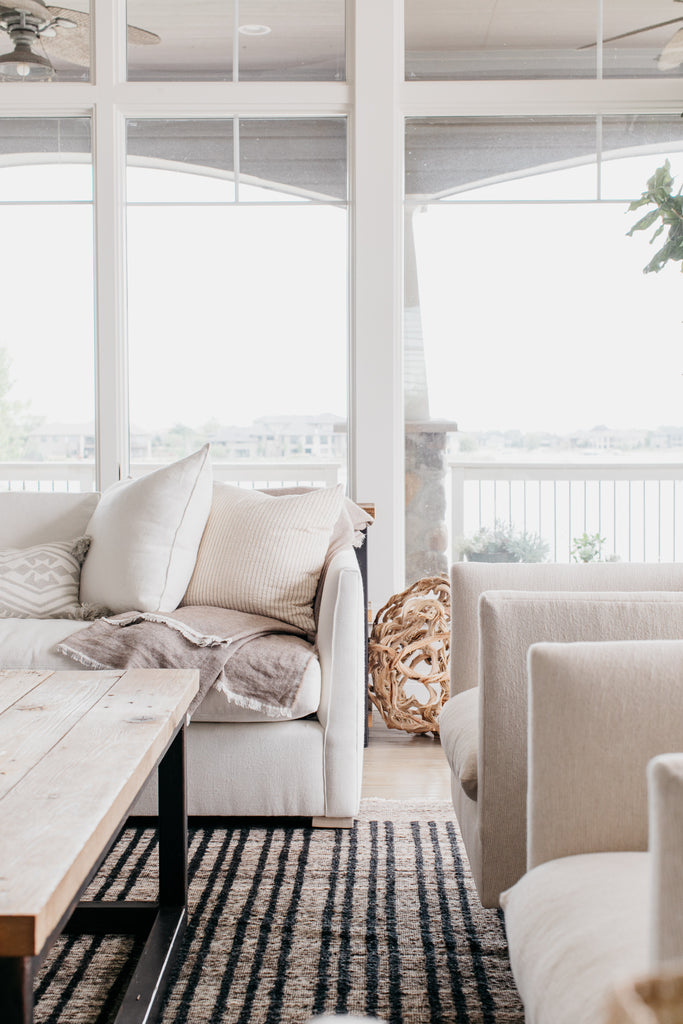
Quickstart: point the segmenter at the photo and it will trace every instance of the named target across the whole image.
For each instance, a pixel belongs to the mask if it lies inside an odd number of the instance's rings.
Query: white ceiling
[[[271,32],[261,36],[238,35],[241,78],[267,79],[298,78],[343,79],[344,0],[240,0],[237,18],[232,1],[222,0],[128,0],[128,23],[158,34],[161,42],[154,46],[135,46],[128,49],[131,78],[231,78],[234,25],[267,25]],[[594,74],[595,49],[579,49],[595,41],[598,33],[598,0],[406,0],[406,42],[409,77],[510,77],[514,71],[521,77],[563,77],[563,73]],[[606,72],[657,76],[656,56],[683,22],[683,3],[673,0],[604,0],[603,38],[678,18],[680,23],[652,29],[605,45]],[[73,0],[67,5],[75,10],[88,11],[88,0]]]

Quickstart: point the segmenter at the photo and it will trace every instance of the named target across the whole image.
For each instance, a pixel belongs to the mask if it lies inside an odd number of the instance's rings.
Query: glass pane
[[[298,0],[296,5],[279,3],[274,0],[239,0],[239,79],[245,80],[280,81],[291,80],[324,81],[343,80],[345,76],[345,0]]]
[[[127,121],[127,194],[129,202],[187,202],[233,201],[235,197],[233,150],[233,121],[228,119],[208,120],[169,120],[143,119]],[[159,167],[169,172],[158,174]]]
[[[130,123],[130,146],[144,166],[128,168],[136,201],[128,211],[128,280],[132,462],[168,461],[210,439],[214,466],[222,464],[223,479],[233,459],[243,462],[242,481],[330,483],[346,476],[347,249],[346,172],[344,119],[241,120],[239,147],[241,169],[232,202],[224,199],[213,175],[231,174],[218,146],[231,122]],[[280,477],[262,468],[265,461],[278,462]],[[202,150],[208,154],[205,167],[199,162]],[[191,139],[210,140],[195,147]],[[302,475],[292,467],[302,462]]]
[[[278,193],[277,198],[281,201],[301,199],[326,199],[345,200],[347,193],[346,154],[346,123],[344,118],[307,119],[245,119],[240,122],[240,200],[245,201],[275,201],[272,190]]]
[[[597,193],[596,124],[593,118],[531,118],[516,120],[499,118],[479,119],[436,118],[432,119],[409,119],[406,125],[406,195],[413,198],[451,200],[494,199],[517,200],[546,198],[582,199],[595,197]],[[558,169],[564,170],[559,187],[555,173]]]
[[[231,0],[203,0],[200,13],[197,5],[179,0],[166,0],[164,4],[152,3],[147,0],[127,0],[128,23],[137,29],[155,35],[157,40],[138,34],[134,45],[129,34],[128,57],[128,78],[132,81],[159,80],[187,80],[198,81],[231,80],[233,75],[233,34],[235,14]]]
[[[158,41],[129,32],[128,74],[129,80],[261,80],[265,81],[312,80],[343,80],[345,56],[345,0],[300,0],[295,7],[272,0],[205,0],[200,7],[174,0],[161,5],[151,5],[148,0],[128,0],[128,20],[131,25],[156,34]]]
[[[0,165],[3,171],[3,188],[0,192],[0,201],[7,202],[38,200],[63,201],[91,201],[93,193],[90,120],[86,118],[0,118]],[[48,175],[44,169],[48,163],[51,169]]]
[[[84,147],[87,121],[62,119],[30,121],[36,133],[31,138],[26,120],[0,119],[0,197],[0,233],[5,243],[0,248],[0,272],[5,296],[0,356],[0,487],[32,486],[39,476],[48,488],[89,489],[94,484],[93,210],[90,202],[92,170]],[[59,144],[67,138],[73,143],[70,150]]]
[[[604,118],[602,128],[602,197],[606,199],[627,200],[638,198],[646,186],[647,180],[668,157],[674,177],[683,173],[683,123],[679,115],[659,116],[634,116],[626,121],[620,118]]]
[[[542,134],[534,135],[534,166],[529,159],[529,135],[526,123],[509,122],[504,163],[516,174],[527,165],[524,202],[483,189],[464,193],[459,203],[410,199],[406,207],[404,320],[407,494],[406,525],[408,581],[443,570],[458,553],[452,522],[468,535],[498,519],[544,536],[553,558],[569,560],[573,539],[598,528],[609,537],[604,554],[667,559],[669,540],[651,540],[656,526],[640,529],[640,540],[613,525],[622,511],[635,522],[645,508],[617,499],[614,487],[586,497],[579,483],[573,493],[561,471],[562,464],[584,460],[591,473],[597,464],[680,460],[680,272],[674,263],[655,275],[641,272],[654,254],[648,230],[628,238],[627,232],[642,213],[627,211],[629,199],[638,198],[654,168],[662,164],[676,138],[674,117],[658,119],[609,118],[601,126],[604,157],[600,170],[609,201],[577,198],[571,139],[579,162],[586,159],[584,138],[569,119],[562,161],[556,147],[561,121],[553,121],[545,154]],[[438,135],[432,122],[434,153],[444,181],[451,161],[453,178],[463,182],[479,164],[481,134],[465,135],[459,150]],[[486,477],[489,464],[516,464],[511,482]],[[462,491],[452,488],[452,465],[468,477]],[[671,164],[680,185],[683,160]],[[538,176],[534,168],[555,163],[554,169]],[[535,484],[522,483],[530,467]]]
[[[276,458],[322,461],[345,468],[346,372],[346,211],[325,206],[133,208],[128,218],[131,423],[138,447],[154,460],[166,461],[211,440],[213,461],[243,459],[253,463]],[[305,442],[305,436],[315,434],[315,444]]]
[[[85,81],[89,80],[90,56],[90,6],[88,0],[76,0],[77,9],[46,6],[41,2],[25,2],[21,10],[5,7],[0,22],[0,80],[19,81]]]
[[[651,0],[625,5],[622,0],[604,0],[603,49],[603,73],[605,77],[680,77],[683,53],[683,11],[669,0]]]
[[[465,0],[457,4],[445,4],[437,0],[405,0],[406,78],[410,80],[503,79],[511,78],[534,79],[577,77],[594,77],[596,73],[596,48],[581,49],[582,45],[596,41],[598,0],[589,0],[579,5],[553,0],[538,0],[533,5],[521,4],[516,0]]]

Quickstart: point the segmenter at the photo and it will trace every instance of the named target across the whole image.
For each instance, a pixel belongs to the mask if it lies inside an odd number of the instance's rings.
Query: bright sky
[[[650,231],[629,240],[624,234],[637,218],[619,205],[580,203],[470,205],[461,201],[415,213],[415,233],[432,417],[455,419],[463,430],[501,428],[563,432],[604,423],[612,427],[652,427],[683,422],[683,278],[673,266],[647,277],[641,269],[655,251],[648,243]],[[129,215],[131,418],[136,426],[158,428],[181,422],[197,427],[214,417],[224,424],[247,424],[263,414],[344,413],[346,405],[346,216],[342,210],[289,203],[278,206],[132,208]],[[15,396],[50,421],[81,422],[92,418],[92,213],[89,205],[0,206],[0,273],[5,297],[0,342],[12,353]],[[0,170],[1,198],[89,199],[87,168],[41,166]],[[479,199],[586,198],[594,192],[595,167],[572,169],[480,191]],[[609,196],[636,197],[663,157],[656,154],[604,165],[603,184]],[[135,196],[198,198],[207,182],[200,176],[166,174],[163,194],[157,172],[139,171]],[[225,198],[227,183],[212,181],[211,198]],[[683,181],[683,163],[679,157],[677,183]]]
[[[605,424],[614,428],[646,428],[683,423],[683,279],[676,264],[646,276],[641,271],[657,250],[648,243],[654,228],[628,239],[626,232],[646,210],[627,214],[621,204],[473,205],[453,204],[416,213],[414,219],[431,416],[455,419],[462,430],[514,428],[563,432]],[[594,192],[595,167],[549,174],[479,191],[479,198],[581,197]],[[637,198],[662,158],[650,156],[606,165],[603,181],[607,194]]]

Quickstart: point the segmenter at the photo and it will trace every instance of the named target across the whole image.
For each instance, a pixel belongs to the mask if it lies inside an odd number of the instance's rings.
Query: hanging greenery
[[[654,208],[632,226],[627,235],[632,236],[634,232],[648,229],[659,220],[660,222],[650,241],[652,244],[668,228],[667,240],[644,268],[643,273],[658,272],[670,261],[683,261],[683,199],[680,189],[674,194],[674,180],[670,172],[670,164],[668,158],[662,167],[658,168],[647,182],[647,188],[638,199],[629,204],[628,213],[647,205],[654,205]],[[683,272],[683,262],[680,263]]]

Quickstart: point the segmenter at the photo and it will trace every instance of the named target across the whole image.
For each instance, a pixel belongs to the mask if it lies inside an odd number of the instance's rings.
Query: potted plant
[[[591,534],[585,532],[581,535],[573,538],[571,553],[572,561],[583,563],[596,562],[610,562],[619,561],[619,555],[613,554],[603,557],[602,547],[606,542],[606,538],[600,536],[598,532]]]
[[[515,529],[511,523],[496,520],[493,527],[482,527],[471,536],[462,540],[459,546],[460,558],[468,561],[505,562],[541,562],[546,560],[548,555],[548,544],[538,535]]]
[[[673,190],[674,180],[670,172],[670,164],[668,158],[662,167],[658,168],[647,182],[647,187],[639,199],[632,201],[628,208],[628,213],[647,205],[655,206],[632,226],[627,235],[632,236],[634,232],[647,229],[660,221],[650,241],[654,242],[664,231],[668,229],[666,241],[644,268],[643,273],[658,272],[670,261],[683,261],[683,197],[680,190],[675,194]]]

